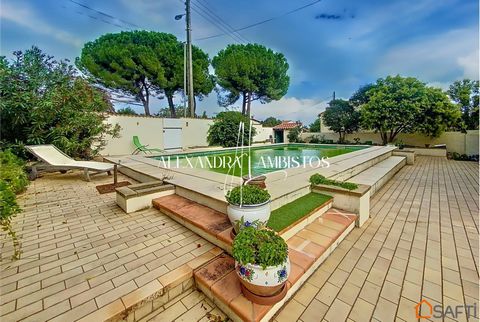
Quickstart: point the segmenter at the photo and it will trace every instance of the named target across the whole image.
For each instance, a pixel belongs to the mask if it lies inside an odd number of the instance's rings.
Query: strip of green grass
[[[333,197],[317,193],[310,193],[285,205],[277,209],[272,212],[269,220],[267,226],[273,229],[278,232],[287,227],[301,218],[307,215],[312,211]]]

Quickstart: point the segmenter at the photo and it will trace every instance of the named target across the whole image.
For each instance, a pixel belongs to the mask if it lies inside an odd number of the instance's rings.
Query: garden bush
[[[72,157],[87,158],[93,157],[106,143],[105,135],[118,136],[119,127],[110,125],[104,122],[106,118],[105,112],[113,111],[111,104],[104,92],[94,87],[85,79],[80,77],[73,66],[66,61],[56,61],[35,46],[25,52],[17,51],[11,61],[4,57],[0,57],[0,117],[3,123],[0,129],[1,149],[11,148],[15,154],[26,158],[26,152],[23,145],[54,144],[61,150]]]
[[[292,143],[302,143],[303,141],[300,137],[301,132],[301,128],[298,126],[290,130],[287,136],[289,142]]]
[[[259,227],[250,226],[242,229],[240,231],[234,239],[232,247],[232,254],[235,260],[243,265],[249,264],[253,264],[261,266],[264,269],[269,266],[276,266],[284,263],[288,256],[288,247],[284,239],[277,234],[272,230],[259,228]]]
[[[218,113],[213,125],[211,125],[208,131],[207,142],[208,140],[209,145],[228,147],[234,147],[238,145],[250,145],[256,133],[255,129],[252,125],[252,131],[250,141],[249,140],[249,127],[250,121],[248,117],[243,115],[239,112],[231,111],[223,112]],[[239,140],[238,138],[239,126],[242,121],[245,125],[245,129]]]
[[[331,185],[336,186],[350,190],[354,190],[358,188],[358,185],[354,183],[348,182],[342,182],[334,180],[329,179],[319,174],[315,174],[310,177],[310,183],[316,185],[320,184],[327,185]]]
[[[241,185],[243,186],[238,186],[229,191],[226,196],[227,201],[231,204],[236,205],[252,205],[261,204],[266,202],[270,199],[270,195],[267,190],[263,190],[257,186],[251,185]]]
[[[21,211],[16,200],[16,193],[19,193],[25,190],[29,182],[26,174],[24,170],[24,162],[13,154],[11,151],[0,151],[0,163],[1,167],[0,176],[0,226],[12,239],[14,248],[13,259],[18,259],[20,255],[19,243],[14,230],[11,224],[12,218]]]

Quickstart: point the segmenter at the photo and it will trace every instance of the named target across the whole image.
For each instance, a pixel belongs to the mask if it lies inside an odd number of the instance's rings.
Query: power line
[[[200,8],[195,4],[199,9],[194,8],[196,7],[191,7],[192,11],[193,10],[207,21],[223,32],[225,32],[222,34],[230,36],[235,42],[241,42],[239,43],[243,42],[237,38],[227,30],[227,32],[224,31],[226,31],[224,27],[218,24],[215,20],[204,14],[199,10]],[[183,4],[185,3],[181,0],[178,1]]]
[[[192,2],[192,8],[195,12],[203,17],[220,30],[229,36],[235,41],[241,43],[245,42],[241,39],[241,38],[231,32],[216,20],[218,18],[216,18],[204,9],[198,5],[196,3]]]
[[[114,16],[99,10],[97,10],[86,5],[73,0],[69,0],[70,2],[75,4],[86,9],[97,13],[103,16],[113,20],[117,20],[123,23],[137,28],[141,28],[141,27],[135,24],[130,22]]]
[[[221,24],[225,26],[228,31],[235,35],[239,37],[242,41],[247,43],[250,42],[249,40],[238,32],[235,32],[234,28],[213,10],[208,7],[212,5],[210,4],[205,0],[196,0],[197,4],[201,6],[211,14],[214,18],[218,19]]]
[[[232,30],[236,32],[248,29],[262,24],[270,22],[277,19],[282,18],[286,16],[304,9],[322,1],[323,0],[317,0],[310,3],[300,7],[291,10],[281,15],[266,19],[249,25],[239,28]],[[199,38],[195,40],[205,40],[223,36],[226,34],[224,33],[225,34],[220,34]]]

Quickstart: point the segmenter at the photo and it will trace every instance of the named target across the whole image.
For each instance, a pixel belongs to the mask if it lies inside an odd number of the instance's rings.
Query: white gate
[[[163,126],[164,144],[164,150],[182,150],[182,120],[178,119],[171,119],[165,118]]]

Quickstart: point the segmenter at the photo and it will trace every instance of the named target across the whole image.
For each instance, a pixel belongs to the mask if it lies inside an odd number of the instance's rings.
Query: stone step
[[[230,233],[233,228],[226,214],[222,213],[218,211],[181,196],[175,194],[158,198],[152,201],[153,207],[159,210],[167,215],[187,228],[191,230],[212,243],[231,253],[231,247],[232,239]]]
[[[231,247],[232,241],[231,232],[233,228],[227,215],[218,211],[176,194],[169,195],[157,198],[152,201],[153,207],[166,214],[176,221],[227,252],[231,254]],[[332,200],[329,200],[285,229],[279,234],[286,239],[289,238],[307,225],[321,216],[332,206]]]
[[[252,302],[243,296],[235,268],[235,262],[233,258],[226,254],[221,255],[201,268],[195,270],[194,275],[196,286],[208,297],[225,313],[234,321],[269,321],[276,313],[295,293],[308,278],[331,253],[354,227],[356,218],[355,214],[348,213],[331,208],[322,216],[288,239],[289,251],[289,256],[291,263],[291,271],[287,283],[288,290],[286,297],[279,302],[272,306],[259,305]]]
[[[367,185],[371,186],[370,192],[371,196],[372,196],[398,172],[402,167],[406,165],[406,157],[400,156],[390,156],[390,157],[374,165],[361,173],[350,178],[347,180],[350,182]]]

